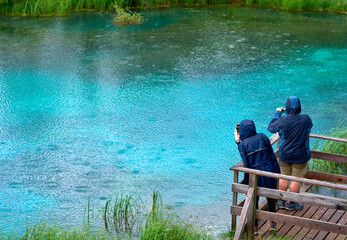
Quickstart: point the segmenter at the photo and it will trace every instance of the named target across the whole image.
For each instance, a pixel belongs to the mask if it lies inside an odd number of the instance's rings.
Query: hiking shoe
[[[277,222],[275,222],[271,221],[270,223],[270,227],[269,230],[272,234],[272,232],[276,232],[277,230],[276,226],[277,228]]]
[[[298,211],[303,209],[303,205],[296,202],[287,202],[285,205],[285,209],[289,211],[296,210]]]
[[[260,234],[259,230],[259,226],[257,222],[254,227],[254,235],[259,235]]]
[[[257,226],[255,226],[254,235],[259,235],[260,234],[259,229],[259,227]]]
[[[280,209],[284,209],[286,204],[287,203],[283,200],[278,200],[278,206]]]

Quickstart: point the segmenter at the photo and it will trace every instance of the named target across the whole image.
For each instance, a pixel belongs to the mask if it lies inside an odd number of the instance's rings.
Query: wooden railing
[[[247,239],[254,239],[254,229],[255,219],[272,221],[305,227],[307,228],[347,235],[347,226],[339,224],[299,217],[263,211],[265,204],[260,204],[259,209],[261,210],[256,210],[256,197],[259,196],[291,201],[323,207],[347,211],[347,200],[343,199],[324,196],[322,195],[304,193],[313,185],[347,191],[347,176],[320,172],[308,170],[304,178],[289,176],[247,168],[243,167],[242,161],[230,168],[234,173],[234,183],[232,184],[233,200],[233,205],[231,206],[232,222],[232,229],[236,229],[234,237],[235,240],[240,239],[243,231],[246,227]],[[295,193],[259,187],[257,187],[257,176],[264,176],[300,182],[305,184],[301,189],[300,193]],[[347,164],[347,155],[337,154],[311,150],[311,158],[319,159]],[[347,143],[347,139],[321,135],[315,134],[310,134],[310,137]],[[249,185],[239,184],[239,172],[249,173]],[[269,138],[272,145],[277,143],[277,148],[275,153],[278,158],[279,138],[278,134],[274,134]],[[238,193],[247,194],[245,199],[238,205]],[[237,225],[236,224],[236,216],[241,216]]]

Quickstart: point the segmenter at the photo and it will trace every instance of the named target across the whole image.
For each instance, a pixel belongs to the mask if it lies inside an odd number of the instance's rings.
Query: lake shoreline
[[[309,5],[304,3],[298,4],[300,3],[285,4],[286,1],[280,3],[273,1],[269,1],[264,3],[257,0],[249,1],[228,1],[222,0],[214,1],[208,0],[196,1],[198,0],[171,1],[141,2],[142,1],[134,2],[126,2],[119,3],[106,0],[100,0],[98,5],[77,2],[77,4],[72,1],[64,6],[55,0],[23,2],[17,0],[16,4],[5,3],[0,1],[0,14],[11,16],[30,16],[43,17],[60,16],[75,12],[82,12],[95,11],[100,12],[113,13],[116,5],[119,7],[126,9],[132,9],[138,11],[145,9],[160,9],[174,7],[188,7],[211,6],[219,6],[228,5],[230,6],[239,5],[258,8],[259,7],[294,12],[320,12],[346,14],[347,12],[347,4],[326,5],[329,3],[325,2],[317,3],[317,5]],[[305,0],[304,2],[309,2],[309,0]]]

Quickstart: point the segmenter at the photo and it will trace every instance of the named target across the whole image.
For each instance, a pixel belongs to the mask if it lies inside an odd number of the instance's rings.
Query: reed
[[[124,195],[122,194],[118,194],[115,198],[112,195],[106,202],[103,213],[103,218],[105,229],[108,231],[114,231],[117,233],[126,233],[131,235],[138,220],[138,215],[141,211],[141,199],[136,196],[128,194]]]
[[[85,225],[89,227],[90,226],[91,226],[94,221],[95,220],[99,217],[100,213],[94,206],[94,205],[93,201],[89,198],[84,213],[86,217],[86,220]]]

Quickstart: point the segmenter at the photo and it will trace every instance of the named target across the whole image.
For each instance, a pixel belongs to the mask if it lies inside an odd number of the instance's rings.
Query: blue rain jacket
[[[251,120],[243,120],[240,124],[240,138],[241,142],[238,146],[239,151],[245,167],[269,172],[280,173],[280,169],[275,155],[270,142],[268,138],[265,134],[256,132],[255,123]],[[258,186],[263,187],[277,189],[277,179],[263,176],[258,176]],[[245,177],[243,183],[248,185],[249,181],[249,175],[245,173]]]
[[[280,160],[287,163],[303,163],[307,162],[310,158],[309,137],[310,132],[313,125],[311,120],[309,116],[304,114],[300,114],[301,110],[301,106],[299,98],[292,96],[287,99],[285,105],[287,116],[280,116],[283,114],[279,111],[276,111],[272,117],[272,119],[268,126],[268,130],[272,133],[278,132],[280,137],[279,156]]]

